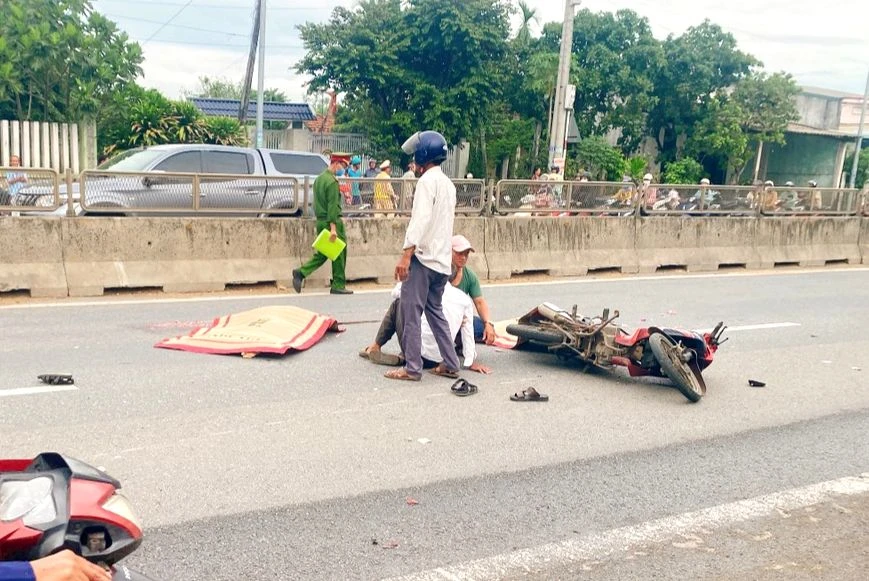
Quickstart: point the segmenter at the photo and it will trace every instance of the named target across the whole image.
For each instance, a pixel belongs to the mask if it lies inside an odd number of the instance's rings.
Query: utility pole
[[[257,100],[256,123],[256,147],[259,148],[263,147],[263,113],[264,91],[264,72],[265,50],[266,1],[267,0],[259,0],[260,4],[259,23],[259,34],[258,75],[258,89]]]
[[[854,155],[850,177],[849,188],[854,189],[856,185],[856,176],[858,169],[859,159],[862,147],[864,123],[867,107],[867,101],[869,101],[869,75],[867,75],[867,81],[863,99]]]
[[[548,164],[551,167],[556,159],[564,164],[566,134],[568,122],[568,108],[567,97],[570,71],[572,47],[573,25],[576,7],[580,4],[582,0],[565,0],[565,10],[562,33],[555,99],[555,108],[550,138]]]
[[[248,58],[245,77],[241,87],[242,92],[240,102],[238,117],[239,122],[243,125],[247,118],[249,99],[258,42],[260,26],[260,19],[262,12],[262,0],[257,0]]]

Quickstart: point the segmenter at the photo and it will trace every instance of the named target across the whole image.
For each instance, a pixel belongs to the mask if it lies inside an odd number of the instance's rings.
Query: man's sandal
[[[395,380],[412,381],[418,382],[422,379],[420,375],[412,375],[407,372],[406,368],[402,368],[398,369],[395,369],[387,372],[384,377]]]
[[[545,394],[542,394],[532,387],[530,387],[520,392],[518,392],[510,396],[510,400],[521,402],[545,402],[549,400],[549,396]]]
[[[457,379],[460,377],[458,371],[452,371],[447,368],[443,364],[439,364],[434,368],[430,370],[430,373],[442,377]]]
[[[472,395],[478,392],[477,386],[470,383],[463,379],[458,379],[451,387],[451,392],[457,396],[464,397]]]

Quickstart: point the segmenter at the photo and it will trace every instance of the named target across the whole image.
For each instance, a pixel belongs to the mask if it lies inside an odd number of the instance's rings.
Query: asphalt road
[[[689,404],[676,390],[582,372],[545,354],[482,348],[482,361],[495,368],[491,376],[467,376],[481,391],[470,399],[450,396],[448,380],[428,376],[419,384],[393,383],[355,353],[371,340],[388,299],[383,291],[340,297],[313,295],[170,301],[100,301],[0,307],[0,438],[6,456],[29,455],[54,448],[100,465],[122,481],[146,524],[146,542],[128,562],[158,579],[368,579],[406,575],[478,561],[485,568],[488,559],[787,490],[869,472],[869,269],[764,274],[626,278],[486,287],[496,319],[516,317],[545,300],[593,314],[606,307],[619,308],[626,326],[656,324],[710,329],[719,319],[736,328],[705,375],[709,391],[700,404]],[[302,354],[247,359],[153,349],[153,343],[217,316],[268,304],[293,304],[335,316],[348,327]],[[539,562],[520,565],[531,578],[575,578],[584,571],[541,549]],[[55,371],[73,372],[77,390],[14,396],[12,390],[39,386],[35,375]],[[674,556],[648,550],[628,578],[649,578]],[[531,384],[552,397],[546,404],[510,403],[508,394]],[[736,551],[745,571],[752,571],[746,551]],[[766,388],[749,388],[748,378],[766,380]]]

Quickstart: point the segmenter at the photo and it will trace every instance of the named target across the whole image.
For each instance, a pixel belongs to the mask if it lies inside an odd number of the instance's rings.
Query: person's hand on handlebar
[[[69,550],[67,550],[30,562],[36,581],[111,581],[111,573],[101,567],[86,560]]]

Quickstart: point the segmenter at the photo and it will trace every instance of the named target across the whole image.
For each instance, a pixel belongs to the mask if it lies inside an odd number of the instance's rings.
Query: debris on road
[[[421,444],[425,445],[426,444],[430,444],[431,442],[431,440],[427,438],[419,438],[417,441]]]
[[[64,373],[56,373],[54,374],[43,374],[38,376],[38,379],[43,383],[53,385],[65,385],[74,384],[74,380],[72,374]]]
[[[406,496],[406,504],[409,506],[414,506],[419,504],[419,501],[412,497],[408,496],[407,498]]]
[[[394,540],[387,540],[381,544],[382,548],[387,549],[394,549],[398,547],[399,547],[399,545],[398,541]]]
[[[754,387],[765,387],[766,383],[762,381],[750,379],[748,381],[749,386]]]

